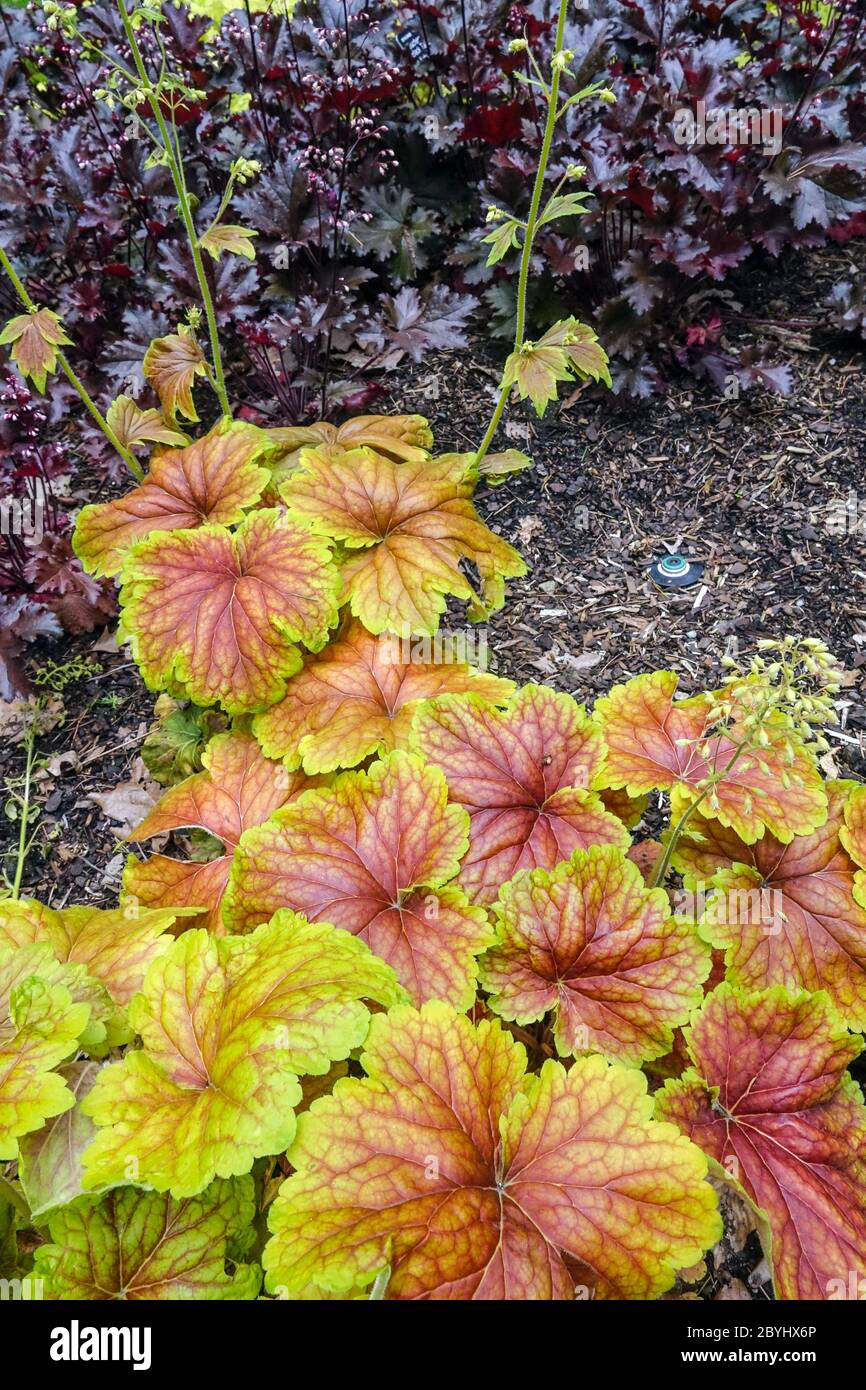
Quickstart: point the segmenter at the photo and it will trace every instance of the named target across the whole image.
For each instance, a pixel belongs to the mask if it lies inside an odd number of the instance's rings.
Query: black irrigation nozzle
[[[652,562],[647,568],[652,581],[660,588],[682,588],[689,587],[699,582],[703,574],[705,566],[703,562],[690,560],[679,554],[669,554]]]

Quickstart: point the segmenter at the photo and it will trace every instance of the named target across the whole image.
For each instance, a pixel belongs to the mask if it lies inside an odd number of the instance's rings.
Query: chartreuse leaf
[[[554,1040],[561,1056],[597,1050],[624,1063],[639,1064],[668,1053],[673,1045],[673,1028],[684,1023],[703,998],[702,983],[710,972],[711,956],[690,923],[673,918],[665,890],[646,890],[640,872],[617,847],[605,845],[575,852],[571,859],[551,871],[537,870],[521,873],[502,888],[495,908],[498,924],[497,943],[480,961],[480,979],[495,1013],[524,1025],[554,1013]]]
[[[597,701],[594,712],[600,721],[608,749],[604,785],[638,796],[655,788],[670,791],[678,812],[695,801],[707,784],[709,775],[726,767],[739,741],[738,731],[709,735],[709,757],[698,752],[710,723],[713,698],[705,694],[677,701],[673,700],[679,678],[672,672],[651,672],[616,687]],[[783,718],[771,715],[763,724],[768,746],[745,751],[715,788],[719,806],[713,817],[751,844],[762,836],[765,827],[780,840],[787,843],[796,835],[808,835],[825,822],[828,802],[814,761]],[[793,747],[793,761],[788,761],[787,746]],[[710,814],[706,799],[701,811]]]
[[[262,1274],[256,1265],[237,1264],[230,1273],[226,1267],[230,1244],[247,1235],[255,1215],[253,1178],[248,1176],[216,1180],[199,1195],[176,1201],[168,1195],[129,1187],[116,1189],[98,1198],[84,1196],[50,1217],[50,1243],[37,1249],[34,1271],[44,1278],[48,1297],[59,1300],[254,1300],[258,1291]]]
[[[365,1039],[369,1015],[362,998],[388,1005],[404,996],[388,966],[371,955],[363,943],[325,923],[314,924],[285,911],[247,937],[215,938],[202,929],[186,932],[150,968],[129,1016],[144,1045],[103,1070],[81,1108],[101,1127],[84,1158],[86,1188],[131,1180],[183,1198],[200,1192],[215,1178],[246,1174],[255,1156],[276,1153],[290,1142],[295,1128],[294,1109],[302,1099],[298,1075],[326,1073],[332,1060],[343,1059]]]
[[[213,737],[201,758],[205,769],[169,789],[127,838],[135,842],[183,828],[201,829],[223,843],[225,854],[209,860],[178,860],[158,853],[143,861],[131,855],[124,871],[124,892],[150,908],[183,903],[187,909],[200,909],[207,929],[222,932],[221,907],[235,850],[243,831],[267,820],[274,811],[313,784],[302,772],[289,773],[280,763],[265,757],[252,734],[234,731]]]
[[[0,333],[0,345],[12,345],[12,358],[25,380],[29,377],[38,391],[44,393],[48,375],[55,372],[57,364],[57,348],[71,343],[58,316],[46,307],[35,311],[19,315],[8,321]]]
[[[283,700],[254,719],[253,730],[269,757],[284,757],[287,768],[303,767],[308,774],[323,773],[357,764],[370,755],[409,746],[413,716],[420,703],[446,692],[474,692],[500,704],[515,690],[513,682],[476,670],[464,662],[450,659],[452,653],[446,649],[441,661],[426,659],[423,637],[414,642],[387,636],[374,637],[356,620],[351,620],[334,643],[307,659],[303,670],[289,681]]]
[[[71,1108],[75,1099],[55,1067],[76,1051],[79,1040],[87,1031],[91,1015],[91,1001],[74,995],[88,993],[82,966],[59,966],[47,945],[36,943],[13,949],[0,944],[0,1159],[14,1159],[17,1154],[19,1137],[39,1128],[47,1118]],[[91,1025],[91,1032],[99,1030],[105,1038],[105,1025]]]
[[[18,1165],[19,1177],[34,1220],[40,1220],[48,1213],[71,1202],[83,1192],[82,1155],[96,1133],[93,1122],[82,1113],[80,1102],[91,1090],[100,1070],[100,1064],[89,1059],[69,1062],[56,1070],[67,1085],[75,1101],[75,1106],[47,1120],[41,1128],[20,1138]]]
[[[176,907],[142,910],[131,904],[117,909],[103,910],[81,906],[55,910],[33,900],[0,902],[0,945],[21,946],[33,942],[48,942],[57,961],[81,964],[95,980],[100,982],[119,1007],[124,1008],[141,987],[148,966],[154,958],[169,947],[171,938],[165,934],[179,920],[189,915],[185,909]]]
[[[415,720],[415,741],[426,759],[444,773],[451,798],[465,806],[470,818],[470,847],[461,864],[459,882],[473,902],[494,902],[500,885],[521,869],[553,867],[578,849],[601,842],[626,847],[630,840],[622,823],[605,809],[594,789],[601,782],[605,753],[600,728],[570,696],[542,686],[528,685],[520,689],[504,711],[473,695],[445,696],[420,709]]]
[[[862,1049],[862,1039],[846,1032],[825,993],[792,993],[779,986],[753,993],[740,992],[723,983],[710,995],[685,1034],[693,1067],[657,1094],[657,1113],[681,1127],[718,1166],[719,1175],[739,1185],[767,1217],[771,1236],[768,1251],[778,1299],[818,1300],[848,1298],[852,1281],[857,1289],[866,1265],[866,1115],[860,1091],[845,1070]]]
[[[474,484],[459,454],[435,460],[399,463],[363,447],[341,452],[323,447],[304,451],[294,473],[283,483],[281,493],[291,512],[317,534],[342,542],[348,554],[341,567],[342,599],[370,632],[409,635],[434,632],[449,594],[468,602],[470,620],[479,621],[503,605],[505,578],[523,575],[527,567],[516,551],[482,522],[470,500]],[[481,594],[475,592],[460,567],[462,561],[472,562],[481,578]]]
[[[258,231],[236,224],[218,224],[205,232],[200,239],[200,244],[217,262],[224,253],[239,255],[251,261],[255,261],[255,249],[252,239],[259,235]]]
[[[537,342],[526,342],[506,360],[502,381],[502,387],[516,386],[520,397],[531,399],[537,414],[541,416],[550,402],[556,399],[558,383],[575,379],[601,381],[611,386],[607,357],[594,330],[570,317],[557,323]]]
[[[866,1029],[866,910],[855,900],[855,867],[843,846],[844,818],[853,782],[827,783],[829,809],[827,821],[810,835],[796,836],[785,845],[767,832],[753,844],[747,844],[732,830],[695,814],[673,852],[673,866],[683,873],[686,888],[705,892],[708,900],[700,925],[701,934],[716,948],[725,949],[727,976],[732,983],[752,989],[781,984],[795,990],[826,990],[843,1020],[851,1029]]]
[[[246,509],[256,504],[270,479],[270,472],[252,462],[268,444],[265,433],[247,424],[219,422],[206,436],[183,448],[164,450],[153,458],[148,475],[140,486],[112,501],[84,507],[79,515],[73,539],[74,547],[86,570],[96,575],[117,575],[129,546],[153,532],[192,529],[211,523],[230,526],[240,521]]]
[[[438,997],[466,1009],[475,997],[476,955],[493,940],[485,912],[470,906],[464,894],[451,884],[467,845],[468,817],[461,807],[448,804],[448,792],[442,773],[399,749],[364,772],[341,774],[328,789],[308,791],[277,812],[269,822],[246,833],[237,849],[223,916],[230,928],[244,930],[269,917],[278,907],[291,907],[316,920],[329,920],[362,938],[377,955],[389,963],[415,1003]]]
[[[158,531],[133,547],[126,560],[121,601],[124,607],[123,621],[144,678],[151,688],[163,688],[173,679],[181,683],[195,702],[205,705],[219,701],[230,714],[265,708],[283,695],[287,676],[299,669],[302,661],[294,643],[303,642],[313,649],[323,645],[337,616],[336,599],[337,574],[331,563],[330,547],[272,508],[249,514],[234,533],[216,524],[169,534]]]
[[[269,1290],[280,1294],[313,1284],[334,1293],[371,1283],[384,1266],[391,1266],[388,1299],[434,1298],[536,1300],[573,1299],[575,1278],[602,1298],[653,1299],[672,1284],[675,1270],[696,1260],[722,1233],[703,1155],[670,1126],[653,1121],[644,1075],[594,1056],[576,1061],[569,1071],[549,1060],[538,1076],[525,1076],[525,1050],[494,1020],[475,1025],[439,1001],[420,1009],[398,1008],[373,1018],[363,1060],[367,1078],[344,1080],[300,1118],[288,1161],[298,1170],[284,1182],[270,1212],[271,1239],[263,1255]]]

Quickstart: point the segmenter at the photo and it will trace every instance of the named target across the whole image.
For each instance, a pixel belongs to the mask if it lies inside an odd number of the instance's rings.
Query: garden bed
[[[515,411],[503,440],[533,455],[535,468],[478,497],[484,519],[516,545],[532,567],[526,578],[509,583],[509,604],[483,627],[492,667],[517,680],[552,684],[586,702],[644,669],[674,669],[685,692],[709,688],[721,677],[720,657],[737,642],[741,654],[782,631],[823,638],[852,674],[827,773],[864,775],[866,765],[866,534],[840,536],[825,524],[829,510],[860,494],[866,450],[866,366],[859,345],[825,344],[788,325],[807,320],[815,297],[866,259],[862,241],[792,257],[782,269],[749,280],[752,313],[772,320],[794,361],[795,389],[788,398],[757,391],[726,402],[710,385],[689,383],[664,398],[636,404],[579,391],[573,403],[538,421],[529,409]],[[123,857],[117,826],[90,797],[133,782],[156,790],[140,763],[139,748],[154,705],[127,653],[93,652],[94,638],[65,638],[29,648],[31,673],[45,659],[97,658],[103,671],[66,689],[66,720],[40,742],[49,766],[38,774],[43,827],[28,869],[27,889],[58,906],[74,899],[104,906],[116,900]],[[497,374],[495,350],[476,342],[389,378],[390,396],[382,408],[424,413],[442,446],[469,450],[490,410]],[[659,590],[645,572],[650,560],[674,547],[707,564],[701,583],[684,590]],[[14,826],[4,823],[5,850],[18,839]],[[16,776],[16,752],[9,750],[5,775]]]

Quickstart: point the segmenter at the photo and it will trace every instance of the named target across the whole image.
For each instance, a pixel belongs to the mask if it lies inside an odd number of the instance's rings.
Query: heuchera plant
[[[144,420],[121,400],[100,420],[121,449],[153,443],[147,469],[126,496],[82,511],[75,546],[92,573],[119,579],[123,627],[144,678],[166,704],[152,753],[170,786],[135,831],[118,908],[54,910],[17,895],[0,904],[0,1251],[12,1277],[42,1277],[48,1298],[272,1298],[657,1299],[722,1236],[715,1178],[752,1205],[780,1299],[848,1297],[849,1273],[866,1263],[865,1107],[849,1072],[866,1016],[866,796],[853,782],[824,782],[816,760],[840,681],[834,661],[816,638],[774,641],[712,691],[678,699],[673,672],[644,672],[585,709],[567,694],[482,673],[430,643],[449,599],[476,622],[503,604],[506,580],[524,573],[520,556],[482,522],[471,499],[486,462],[491,479],[512,466],[487,450],[513,383],[542,381],[541,407],[567,368],[606,370],[603,352],[570,320],[535,345],[518,335],[493,425],[475,453],[435,455],[427,421],[411,416],[265,430],[228,417],[191,440],[201,386],[224,402],[215,343],[206,356],[187,320],[147,350],[163,406]],[[57,324],[25,301],[30,362],[61,363]],[[560,61],[536,74],[555,122]],[[642,816],[653,793],[664,814],[660,841],[644,837]],[[183,832],[170,854],[144,852],[151,837]],[[121,0],[132,52],[142,13],[127,15]]]

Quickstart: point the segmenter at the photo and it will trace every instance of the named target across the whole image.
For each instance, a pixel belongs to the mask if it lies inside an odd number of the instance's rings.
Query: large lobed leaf
[[[576,851],[570,860],[554,869],[522,872],[502,888],[496,905],[497,943],[480,961],[480,980],[495,1013],[524,1025],[553,1012],[555,1044],[561,1056],[596,1050],[625,1063],[637,1064],[667,1054],[673,1046],[673,1028],[686,1022],[703,997],[702,983],[710,971],[710,953],[689,922],[672,918],[665,890],[646,890],[640,872],[615,845]]]
[[[377,956],[390,963],[414,1002],[440,998],[466,1009],[475,997],[476,954],[493,940],[485,912],[470,906],[463,892],[451,884],[467,845],[468,817],[461,807],[449,804],[444,776],[415,756],[398,750],[364,772],[341,774],[328,789],[308,791],[276,813],[270,822],[246,833],[238,847],[223,916],[230,927],[242,931],[269,917],[278,907],[291,907],[314,920],[328,920],[363,938]]]
[[[796,836],[785,845],[768,833],[754,844],[746,844],[731,830],[695,814],[687,825],[691,833],[680,838],[673,857],[673,866],[682,872],[687,888],[714,889],[699,928],[711,945],[726,950],[727,979],[750,990],[778,984],[796,990],[826,990],[845,1023],[856,1030],[866,1028],[866,909],[855,900],[855,867],[843,846],[844,818],[853,782],[827,783],[829,811],[827,821],[810,835]]]
[[[703,757],[698,748],[708,727],[712,697],[705,694],[678,701],[673,700],[679,678],[673,672],[644,673],[600,698],[595,707],[608,748],[605,785],[637,795],[656,789],[671,791],[676,812],[695,802],[712,772],[724,770],[739,740],[738,731],[709,737],[709,757]],[[716,789],[720,808],[712,814],[725,826],[731,827],[749,844],[759,839],[765,827],[784,842],[799,834],[809,834],[826,820],[827,805],[821,778],[814,762],[780,716],[764,721],[769,746],[745,751]],[[786,746],[790,742],[794,749],[793,762],[786,758]],[[707,800],[701,810],[710,814]]]
[[[670,1126],[653,1122],[643,1074],[591,1057],[578,1060],[569,1071],[549,1060],[538,1076],[525,1076],[525,1052],[495,1020],[476,1025],[438,1001],[420,1009],[398,1008],[373,1019],[363,1060],[367,1079],[345,1079],[299,1119],[297,1137],[287,1157],[298,1171],[282,1185],[269,1219],[273,1236],[263,1256],[270,1291],[299,1291],[310,1283],[335,1294],[369,1283],[386,1264],[391,1266],[388,1299],[571,1299],[576,1278],[604,1298],[653,1298],[672,1284],[675,1270],[695,1260],[722,1231],[702,1156]]]
[[[232,714],[264,708],[284,695],[286,678],[300,668],[301,658],[294,644],[301,641],[311,648],[322,646],[338,615],[335,600],[337,579],[327,542],[310,535],[273,508],[249,514],[235,532],[214,525],[173,533],[158,532],[134,546],[127,559],[121,596],[124,624],[143,675],[150,688],[162,688],[175,679],[196,703],[207,705],[218,701]]]
[[[391,636],[373,636],[356,620],[352,620],[334,643],[306,660],[304,669],[289,681],[283,700],[254,719],[253,730],[269,757],[284,757],[287,768],[303,767],[307,773],[324,773],[353,766],[371,755],[409,746],[414,713],[420,702],[448,692],[457,693],[472,691],[494,702],[504,702],[515,691],[513,682],[474,669],[463,662],[404,659],[403,643]]]
[[[215,1178],[246,1174],[256,1156],[277,1152],[291,1141],[295,1125],[294,1110],[302,1098],[298,1075],[326,1073],[331,1061],[344,1058],[365,1039],[369,1015],[362,998],[389,1005],[404,996],[387,965],[373,957],[362,942],[326,923],[313,924],[285,911],[247,937],[215,938],[202,929],[185,932],[151,967],[129,1014],[144,1046],[103,1069],[81,1108],[101,1127],[84,1157],[85,1187],[134,1181],[180,1197],[196,1195]]]
[[[845,1031],[826,994],[796,994],[779,987],[747,994],[722,983],[708,998],[686,1034],[693,1067],[679,1080],[667,1083],[657,1098],[657,1110],[701,1146],[767,1215],[771,1236],[770,1257],[776,1294],[781,1299],[849,1298],[851,1273],[859,1280],[866,1265],[866,1113],[860,1091],[845,1071],[862,1048],[862,1040]]]
[[[211,523],[230,526],[240,521],[246,509],[256,504],[270,479],[270,472],[253,462],[267,445],[265,433],[249,425],[219,423],[206,436],[183,448],[165,450],[153,457],[149,472],[142,484],[114,501],[83,507],[78,519],[74,536],[75,551],[89,572],[98,576],[115,575],[121,570],[125,554],[133,544],[157,530],[170,531],[195,528]]]
[[[169,789],[128,837],[136,842],[183,828],[199,828],[222,842],[225,853],[208,861],[180,860],[158,853],[142,861],[131,855],[124,872],[124,891],[149,908],[181,904],[202,910],[207,930],[222,933],[221,907],[233,860],[234,852],[244,831],[267,820],[275,810],[313,784],[302,772],[287,772],[282,765],[264,756],[255,738],[249,733],[229,732],[212,738],[201,758],[205,769]]]
[[[50,1242],[36,1251],[35,1274],[45,1279],[48,1297],[59,1300],[254,1300],[262,1275],[255,1265],[237,1264],[231,1274],[226,1268],[227,1246],[248,1234],[255,1215],[254,1185],[251,1176],[216,1180],[199,1196],[176,1200],[167,1195],[128,1187],[110,1192],[100,1198],[82,1197],[50,1218]]]
[[[41,1127],[46,1118],[60,1114],[74,1105],[74,1098],[62,1076],[53,1070],[77,1050],[78,1042],[90,1024],[91,1004],[82,966],[58,965],[46,943],[35,943],[15,948],[0,944],[0,1159],[14,1159],[18,1151],[18,1138]]]
[[[483,524],[470,500],[474,485],[460,456],[453,455],[434,460],[399,463],[365,448],[345,450],[322,447],[303,451],[296,472],[282,485],[282,495],[292,514],[311,527],[315,533],[343,543],[349,555],[342,564],[342,600],[371,633],[396,632],[402,636],[434,632],[449,594],[468,602],[470,619],[481,620],[503,605],[505,578],[522,576],[527,569],[517,551]],[[477,594],[460,567],[462,561],[472,562],[481,578],[481,593]]]
[[[83,1059],[70,1062],[57,1068],[57,1073],[67,1086],[75,1102],[71,1107],[47,1119],[41,1128],[19,1138],[18,1174],[32,1217],[36,1220],[73,1201],[83,1193],[83,1154],[94,1136],[95,1128],[91,1120],[83,1113],[80,1103],[93,1087],[100,1070],[100,1063]]]
[[[426,419],[419,415],[386,416],[376,415],[358,415],[337,426],[328,422],[320,421],[307,426],[275,427],[267,431],[271,444],[281,451],[280,471],[287,473],[297,464],[303,449],[325,445],[331,450],[365,448],[398,462],[424,462],[433,444],[433,437]]]
[[[177,921],[189,915],[184,908],[173,906],[141,910],[131,906],[105,910],[81,906],[54,910],[32,899],[0,902],[0,945],[21,946],[36,942],[48,943],[56,961],[80,964],[93,978],[101,983],[118,1006],[124,1008],[140,989],[147,969],[153,959],[169,947],[171,940],[166,934]]]
[[[426,758],[444,773],[452,799],[466,807],[470,818],[470,846],[461,866],[459,882],[473,901],[488,904],[495,899],[500,885],[524,868],[552,868],[576,850],[601,842],[625,847],[630,841],[622,822],[606,810],[594,788],[600,783],[605,753],[600,728],[570,696],[529,684],[520,689],[504,711],[475,696],[445,696],[419,711],[415,723],[417,743]]]

